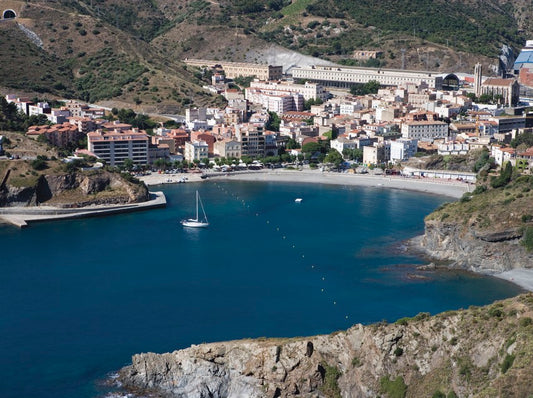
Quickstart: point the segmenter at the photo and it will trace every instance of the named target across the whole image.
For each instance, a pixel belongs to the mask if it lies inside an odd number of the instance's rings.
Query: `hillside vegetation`
[[[0,73],[0,86],[32,93],[48,93],[59,96],[74,97],[93,102],[112,99],[137,105],[138,109],[176,112],[189,105],[220,104],[221,100],[200,88],[207,81],[180,62],[185,57],[201,57],[224,60],[262,62],[262,50],[274,43],[296,51],[341,63],[377,66],[400,67],[404,48],[406,68],[469,71],[474,62],[493,63],[502,45],[507,44],[517,50],[533,35],[533,8],[531,0],[509,1],[503,0],[446,2],[442,0],[389,0],[377,3],[366,0],[267,0],[172,1],[168,0],[65,0],[24,2],[15,0],[0,0],[0,4],[15,8],[19,18],[15,21],[2,23],[0,27],[0,54],[4,63]],[[355,49],[379,49],[383,51],[383,58],[361,63],[351,58]],[[37,35],[31,39],[18,28],[17,21]]]

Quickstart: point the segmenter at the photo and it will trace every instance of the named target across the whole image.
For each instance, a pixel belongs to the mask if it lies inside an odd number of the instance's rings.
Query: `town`
[[[55,108],[45,101],[38,102],[11,93],[4,98],[27,116],[45,116],[46,124],[28,127],[26,136],[54,146],[74,150],[74,156],[94,156],[104,164],[133,170],[156,169],[183,169],[201,167],[225,171],[240,167],[251,168],[301,161],[315,169],[319,164],[361,172],[376,168],[388,169],[415,156],[436,153],[440,155],[461,155],[485,147],[499,167],[508,161],[528,173],[533,165],[533,147],[523,144],[511,145],[518,136],[533,133],[533,114],[526,104],[520,103],[520,81],[529,84],[533,71],[533,41],[529,41],[514,65],[520,71],[516,77],[484,77],[480,63],[475,66],[472,75],[439,74],[430,72],[323,66],[293,67],[290,75],[284,75],[281,66],[190,59],[184,61],[212,79],[203,89],[225,96],[228,105],[224,108],[193,107],[186,109],[185,117],[152,124],[147,128],[120,120],[121,116],[136,116],[132,110],[107,110],[72,100],[60,101]],[[0,155],[12,156],[0,148]]]

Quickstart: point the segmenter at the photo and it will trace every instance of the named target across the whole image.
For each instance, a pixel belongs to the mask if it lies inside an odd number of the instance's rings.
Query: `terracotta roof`
[[[482,85],[487,86],[487,85],[496,86],[508,86],[512,85],[515,81],[515,79],[511,79],[493,78],[487,78],[482,84]]]

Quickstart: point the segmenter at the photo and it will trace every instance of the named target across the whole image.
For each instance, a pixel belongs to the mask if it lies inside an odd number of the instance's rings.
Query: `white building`
[[[204,159],[208,158],[208,144],[204,141],[201,140],[197,141],[196,140],[191,142],[185,142],[184,151],[184,157],[187,162],[192,162],[196,160],[200,161]]]
[[[449,141],[449,142],[438,144],[437,148],[439,155],[464,155],[468,153],[470,149],[470,144],[463,142]]]
[[[430,141],[435,139],[448,138],[448,131],[449,127],[447,123],[439,121],[412,121],[403,123],[401,129],[402,137],[405,138],[413,139]]]
[[[415,71],[388,69],[378,68],[380,69],[371,68],[339,66],[312,65],[312,66],[295,67],[291,69],[293,78],[298,79],[304,79],[320,83],[326,86],[349,87],[356,83],[366,83],[372,80],[378,81],[381,85],[396,86],[410,84],[420,85],[424,82],[430,88],[440,89],[442,86],[443,78],[438,72],[424,71]]]
[[[330,146],[331,148],[337,150],[342,156],[345,149],[349,150],[352,150],[357,148],[357,143],[344,137],[338,137],[337,139],[333,140],[330,141]]]
[[[235,128],[235,134],[237,139],[241,144],[241,152],[242,156],[259,157],[263,157],[265,152],[265,146],[264,125],[260,123],[247,123],[238,125]]]
[[[414,139],[399,138],[399,139],[390,142],[390,161],[395,162],[405,161],[412,157],[416,154],[418,141]]]
[[[250,87],[245,90],[259,90],[265,93],[270,93],[275,94],[279,91],[293,93],[298,93],[302,95],[306,101],[311,99],[326,101],[329,97],[329,93],[319,84],[311,82],[307,82],[304,84],[297,84],[280,81],[271,81],[269,82],[256,80],[250,83]]]
[[[390,160],[390,152],[391,148],[390,146],[390,142],[386,142],[382,143],[376,143],[371,146],[363,146],[363,163],[369,165],[376,165],[386,163]]]

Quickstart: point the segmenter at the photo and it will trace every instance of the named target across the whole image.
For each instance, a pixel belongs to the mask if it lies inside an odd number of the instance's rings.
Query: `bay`
[[[5,397],[96,397],[108,392],[102,383],[112,372],[129,363],[132,354],[140,352],[165,352],[199,343],[250,337],[272,337],[314,335],[347,328],[354,324],[396,319],[422,312],[432,313],[484,304],[520,293],[521,289],[505,281],[467,273],[436,271],[419,272],[415,267],[424,261],[401,250],[402,241],[423,232],[423,217],[447,199],[441,197],[412,192],[372,188],[303,184],[210,181],[199,184],[189,183],[162,187],[168,199],[168,208],[101,218],[35,224],[24,230],[0,226],[1,271],[0,364],[0,396]],[[211,224],[208,229],[184,229],[178,221],[194,214],[194,192],[199,189]]]

